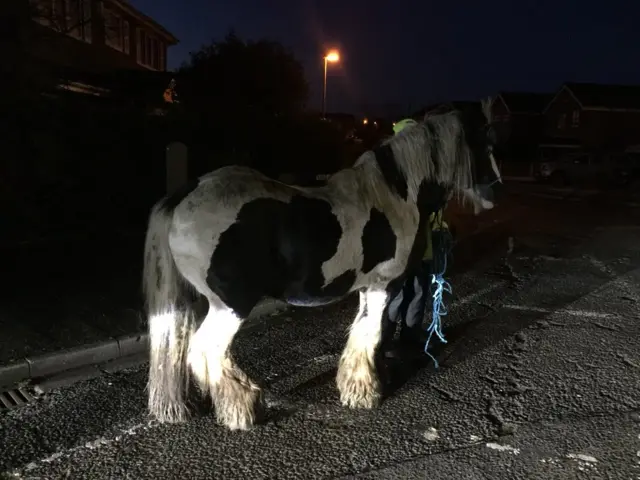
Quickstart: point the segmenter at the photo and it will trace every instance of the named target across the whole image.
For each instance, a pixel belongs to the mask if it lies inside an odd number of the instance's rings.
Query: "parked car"
[[[609,154],[575,153],[563,156],[555,160],[541,162],[538,168],[534,170],[534,177],[541,182],[547,182],[556,186],[588,184],[602,186],[619,186],[628,184],[637,170],[636,164],[638,160],[632,155],[624,153]]]

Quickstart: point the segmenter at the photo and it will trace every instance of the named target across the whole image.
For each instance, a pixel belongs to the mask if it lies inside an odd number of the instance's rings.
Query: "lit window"
[[[577,128],[579,126],[580,122],[580,112],[579,110],[575,110],[572,114],[572,126],[573,128]]]

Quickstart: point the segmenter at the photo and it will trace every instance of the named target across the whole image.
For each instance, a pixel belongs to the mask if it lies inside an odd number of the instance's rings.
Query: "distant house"
[[[562,85],[557,93],[544,110],[545,122],[545,138],[540,146],[547,149],[560,149],[570,147],[591,150],[621,150],[632,144],[640,144],[640,86],[612,85],[568,82]]]
[[[63,67],[70,67],[93,73],[107,72],[119,69],[127,69],[157,71],[167,71],[167,52],[169,47],[178,43],[177,38],[157,22],[130,5],[127,0],[28,0],[33,29],[29,46],[30,54],[44,61]]]
[[[536,156],[538,145],[544,130],[544,121],[543,112],[549,101],[553,98],[553,94],[529,92],[500,92],[493,100],[491,108],[493,123],[497,133],[499,149],[504,158],[510,161],[527,161]]]

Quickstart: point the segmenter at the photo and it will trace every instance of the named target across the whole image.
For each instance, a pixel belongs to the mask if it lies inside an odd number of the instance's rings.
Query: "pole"
[[[322,105],[322,118],[325,119],[326,117],[326,100],[327,78],[327,71],[328,61],[326,57],[324,57],[324,75],[323,84]]]

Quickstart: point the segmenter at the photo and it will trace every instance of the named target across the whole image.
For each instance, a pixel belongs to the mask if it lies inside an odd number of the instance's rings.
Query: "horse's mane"
[[[428,113],[422,122],[407,127],[397,134],[385,140],[381,144],[391,147],[395,161],[406,180],[409,188],[409,199],[416,200],[420,184],[425,180],[448,186],[460,197],[462,190],[472,187],[473,178],[472,171],[472,155],[465,139],[465,133],[459,111],[453,110],[443,113]],[[375,150],[363,153],[352,168],[362,171],[363,176],[371,178],[371,169],[375,163]]]

